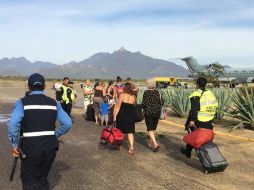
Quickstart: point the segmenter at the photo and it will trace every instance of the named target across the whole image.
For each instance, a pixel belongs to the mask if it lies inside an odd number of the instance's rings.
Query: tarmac
[[[69,133],[61,138],[64,143],[60,143],[60,149],[58,153],[49,175],[49,181],[52,189],[57,190],[141,190],[145,189],[164,190],[204,190],[208,189],[229,190],[250,190],[254,189],[254,147],[252,142],[220,137],[216,137],[215,142],[218,146],[230,165],[223,173],[204,174],[200,163],[193,151],[193,157],[189,159],[180,154],[180,148],[184,146],[182,138],[186,132],[179,128],[161,122],[158,128],[158,132],[157,137],[161,148],[158,153],[154,153],[146,147],[146,129],[143,122],[136,124],[135,147],[135,156],[130,156],[127,151],[128,146],[126,142],[121,150],[117,150],[112,146],[103,146],[99,144],[100,131],[100,127],[91,122],[86,122],[84,118],[83,110],[76,106],[73,110],[73,128]],[[11,147],[7,138],[6,120],[0,123],[0,169],[1,173],[0,178],[0,190],[20,190],[21,186],[19,169],[20,165],[19,162],[13,182],[8,181],[13,160],[11,153]],[[12,85],[4,90],[0,86],[0,114],[10,114],[13,104],[17,98],[22,96],[23,91],[19,91],[23,87],[13,89]],[[180,123],[178,118],[172,117],[170,121],[176,123]],[[52,96],[52,91],[47,93]],[[254,137],[254,132],[250,135]]]

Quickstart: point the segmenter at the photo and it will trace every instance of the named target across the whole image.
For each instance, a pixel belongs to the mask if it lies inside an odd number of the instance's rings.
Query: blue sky
[[[13,57],[24,56],[32,61],[41,60],[61,64],[71,61],[80,61],[98,52],[112,52],[122,46],[131,51],[140,51],[144,54],[157,58],[166,59],[189,56],[191,55],[197,58],[199,62],[204,64],[218,61],[236,67],[254,67],[254,0],[132,0],[125,1],[121,0],[79,0],[75,1],[63,0],[59,1],[45,0],[41,1],[31,0],[0,0],[0,57]],[[175,61],[180,64],[180,61]]]

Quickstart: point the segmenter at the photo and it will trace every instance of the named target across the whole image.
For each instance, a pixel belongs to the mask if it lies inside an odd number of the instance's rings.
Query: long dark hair
[[[108,80],[108,85],[106,90],[108,91],[109,87],[113,84],[115,83],[111,80],[109,82]]]
[[[123,90],[123,92],[130,95],[134,95],[134,92],[131,84],[129,83],[125,83]]]

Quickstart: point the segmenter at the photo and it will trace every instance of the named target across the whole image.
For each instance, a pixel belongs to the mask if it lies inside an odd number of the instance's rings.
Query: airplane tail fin
[[[188,57],[180,59],[183,60],[187,65],[189,69],[192,73],[197,73],[202,71],[206,69],[204,66],[200,65],[199,64],[196,59],[195,59],[192,57]]]

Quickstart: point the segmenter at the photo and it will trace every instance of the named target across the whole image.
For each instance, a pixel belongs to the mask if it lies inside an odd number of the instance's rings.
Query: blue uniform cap
[[[37,73],[33,74],[28,78],[28,86],[32,88],[35,87],[43,87],[45,84],[45,80],[43,76]]]

